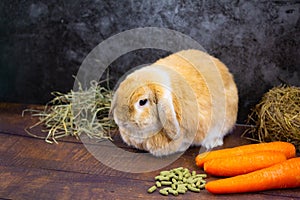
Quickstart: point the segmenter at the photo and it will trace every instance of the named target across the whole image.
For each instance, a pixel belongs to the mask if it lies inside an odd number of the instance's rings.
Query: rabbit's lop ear
[[[157,100],[157,107],[159,118],[163,127],[164,131],[170,139],[174,140],[178,138],[180,134],[180,129],[179,122],[178,122],[175,110],[172,96],[171,92],[167,91],[169,92],[164,93],[163,96],[159,97]]]

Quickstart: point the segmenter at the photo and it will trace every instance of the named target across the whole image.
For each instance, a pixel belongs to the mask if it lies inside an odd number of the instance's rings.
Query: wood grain
[[[256,193],[216,196],[211,194],[204,190],[199,193],[188,192],[184,196],[174,197],[165,197],[156,192],[152,194],[147,193],[147,188],[154,184],[153,178],[159,173],[159,170],[146,173],[128,173],[115,170],[104,165],[95,158],[85,147],[80,141],[72,137],[64,138],[57,144],[47,144],[43,140],[31,137],[24,130],[25,127],[34,123],[34,119],[28,115],[21,117],[22,110],[28,108],[37,108],[38,106],[31,105],[11,104],[0,103],[0,199],[136,199],[140,198],[149,199],[167,198],[182,199],[242,199],[277,199],[300,198],[300,193],[297,189],[275,190]],[[194,162],[195,157],[199,151],[199,147],[191,147],[181,156],[174,162],[160,170],[169,169],[181,166],[187,167],[191,170],[197,170],[198,174],[204,172],[197,168]],[[224,145],[221,148],[236,146],[250,142],[240,137],[244,127],[237,126],[231,135],[226,137]],[[115,139],[116,145],[126,150],[131,150],[138,153],[139,151],[126,146],[122,142],[120,138],[116,134]],[[215,179],[217,177],[209,177],[207,181]]]

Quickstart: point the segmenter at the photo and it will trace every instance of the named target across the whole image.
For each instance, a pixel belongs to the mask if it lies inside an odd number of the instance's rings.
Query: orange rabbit
[[[191,145],[202,145],[206,148],[209,149],[223,144],[223,138],[232,128],[236,121],[238,106],[238,95],[237,88],[232,76],[224,64],[220,61],[204,52],[197,50],[185,50],[170,55],[150,65],[137,70],[128,75],[120,84],[114,95],[111,108],[111,113],[119,127],[120,133],[123,140],[129,145],[148,151],[156,156],[162,156],[184,151]]]

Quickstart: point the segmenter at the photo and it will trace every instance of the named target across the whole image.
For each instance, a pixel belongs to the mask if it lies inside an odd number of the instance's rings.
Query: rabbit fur
[[[164,156],[184,151],[191,145],[201,145],[207,149],[210,149],[223,144],[223,138],[234,126],[236,121],[238,108],[238,91],[232,75],[224,64],[219,60],[202,51],[191,49],[178,52],[161,59],[150,65],[141,68],[130,73],[119,85],[114,94],[110,111],[119,128],[120,135],[125,143],[136,148],[148,151],[155,156]]]

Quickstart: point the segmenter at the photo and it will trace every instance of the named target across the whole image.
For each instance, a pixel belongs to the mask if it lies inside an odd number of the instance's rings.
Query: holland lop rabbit
[[[219,60],[200,50],[185,50],[172,54],[149,65],[136,70],[130,74],[121,82],[116,91],[113,98],[111,108],[111,113],[115,121],[119,127],[120,134],[125,143],[136,148],[148,151],[155,156],[162,156],[184,151],[191,145],[201,145],[207,149],[209,149],[223,144],[223,138],[233,127],[236,121],[238,106],[238,95],[237,88],[231,74],[223,63]]]

